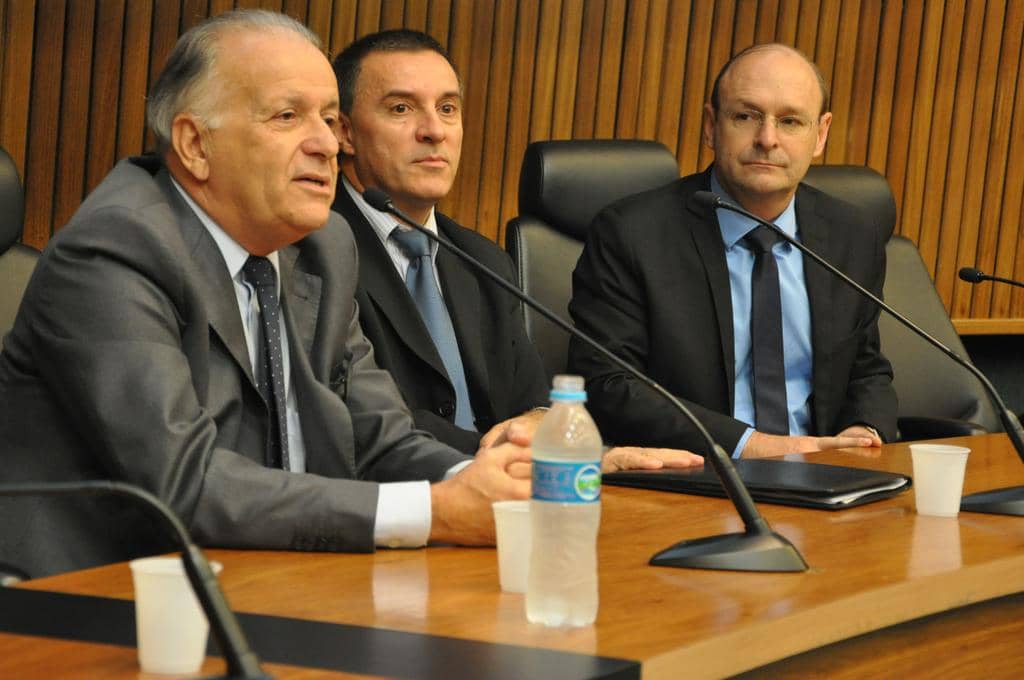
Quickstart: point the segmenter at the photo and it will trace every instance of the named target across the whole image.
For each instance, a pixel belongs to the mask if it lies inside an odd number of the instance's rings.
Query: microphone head
[[[693,194],[693,198],[701,205],[710,208],[718,208],[722,203],[722,198],[716,194],[710,191],[698,191]]]
[[[375,187],[370,187],[365,190],[362,195],[364,199],[369,205],[377,210],[384,212],[391,212],[392,208],[392,202],[389,196],[383,191]]]
[[[959,270],[959,278],[964,281],[972,283],[978,283],[986,279],[987,277],[984,273],[977,269],[972,267],[964,267]]]

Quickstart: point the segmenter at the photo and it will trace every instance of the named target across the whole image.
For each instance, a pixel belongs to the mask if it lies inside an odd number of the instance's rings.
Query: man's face
[[[718,111],[705,106],[703,141],[715,151],[715,175],[726,191],[746,208],[766,219],[774,219],[783,210],[806,173],[812,160],[823,152],[831,119],[831,113],[821,114],[822,97],[819,85],[812,69],[799,55],[783,50],[768,49],[745,56],[733,65],[720,82]]]
[[[261,33],[239,31],[222,36],[212,86],[223,90],[212,93],[214,126],[205,135],[210,175],[201,190],[203,207],[226,231],[251,251],[269,252],[297,240],[327,223],[337,180],[337,141],[338,97],[336,80],[326,56],[300,37],[284,31]]]
[[[341,151],[352,160],[353,179],[357,189],[376,187],[386,192],[397,206],[418,219],[424,219],[431,208],[450,191],[458,168],[463,133],[462,122],[462,101],[457,75],[444,57],[434,51],[424,50],[412,52],[372,52],[363,59],[356,84],[351,114],[341,114]]]

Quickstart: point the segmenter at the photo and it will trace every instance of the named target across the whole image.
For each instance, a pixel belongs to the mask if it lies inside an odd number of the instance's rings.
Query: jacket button
[[[455,407],[454,403],[450,402],[445,402],[438,406],[437,411],[439,415],[445,418],[451,417],[455,411]]]

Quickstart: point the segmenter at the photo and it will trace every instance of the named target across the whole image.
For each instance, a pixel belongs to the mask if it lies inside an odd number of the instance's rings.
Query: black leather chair
[[[582,249],[590,223],[602,208],[621,198],[666,184],[679,177],[677,161],[666,147],[657,142],[634,140],[572,140],[534,142],[529,145],[524,156],[519,187],[519,216],[511,220],[507,226],[505,244],[516,266],[518,280],[524,291],[569,322],[568,303],[571,296],[571,275]],[[564,371],[567,364],[568,338],[564,331],[531,310],[524,307],[526,330],[541,354],[548,377]]]
[[[937,349],[905,328],[883,312],[879,321],[882,350],[893,365],[895,387],[899,401],[899,428],[901,438],[907,440],[967,435],[1002,430],[996,413],[982,387],[968,372],[956,366]],[[886,243],[887,273],[883,294],[887,303],[965,359],[969,357],[935,289],[926,267],[914,243],[904,237],[894,236]],[[877,217],[886,229],[895,223],[896,207],[890,188],[884,177],[872,169],[863,166],[824,165],[812,166],[805,180],[808,184],[858,206]]]
[[[668,183],[677,177],[676,161],[669,151],[659,143],[621,140],[533,142],[527,149],[520,180],[519,215],[508,224],[505,246],[515,262],[519,281],[525,291],[568,320],[567,304],[571,296],[571,276],[591,220],[602,207],[624,196]],[[879,323],[882,347],[894,366],[894,385],[899,398],[899,426],[902,439],[938,438],[1002,430],[997,417],[981,386],[967,372],[952,365],[945,356],[883,313]],[[898,235],[887,242],[887,280],[883,292],[888,303],[963,357],[969,357],[940,300],[915,245]],[[896,206],[887,180],[870,168],[859,166],[812,166],[805,182],[874,214],[887,233],[896,222]],[[549,376],[565,369],[568,340],[563,332],[527,309],[525,327],[540,351]]]
[[[17,242],[23,231],[23,192],[14,162],[6,151],[0,147],[0,342],[12,326],[24,291],[39,256],[37,250]]]

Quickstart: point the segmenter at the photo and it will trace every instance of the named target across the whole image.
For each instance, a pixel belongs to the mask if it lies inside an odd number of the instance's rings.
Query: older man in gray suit
[[[489,504],[495,498],[527,498],[529,483],[506,472],[529,458],[529,450],[510,444],[487,449],[472,460],[414,429],[409,414],[388,374],[378,368],[358,323],[354,294],[357,274],[356,249],[348,227],[330,208],[336,186],[338,97],[334,74],[314,34],[285,16],[264,12],[238,12],[214,18],[183,35],[151,93],[148,115],[161,155],[121,161],[50,244],[39,265],[0,359],[0,480],[13,481],[113,478],[141,485],[170,504],[202,544],[244,548],[369,551],[376,546],[418,546],[433,540],[474,544],[494,541]],[[161,531],[129,505],[107,499],[1,499],[0,504],[0,559],[37,576],[169,549]]]

